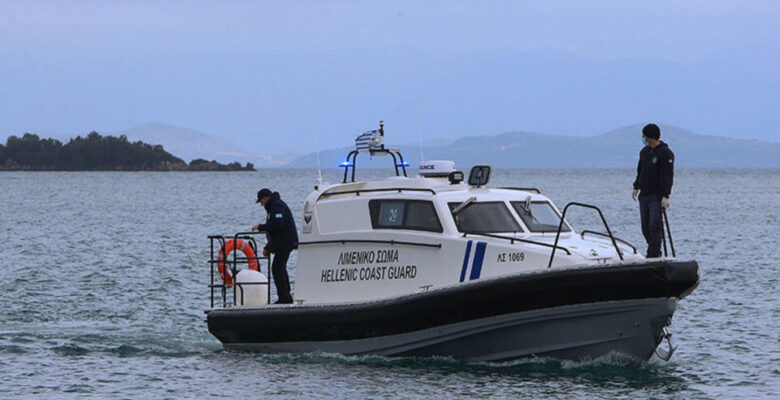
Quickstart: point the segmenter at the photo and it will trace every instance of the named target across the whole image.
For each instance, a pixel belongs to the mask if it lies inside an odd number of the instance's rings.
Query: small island
[[[84,137],[79,136],[70,140],[65,144],[55,139],[41,139],[37,134],[25,133],[22,137],[10,136],[4,145],[0,145],[0,171],[255,171],[254,165],[250,162],[243,166],[237,162],[226,164],[200,159],[192,160],[189,164],[164,150],[163,146],[148,144],[140,141],[130,142],[126,136],[103,136],[94,131]]]

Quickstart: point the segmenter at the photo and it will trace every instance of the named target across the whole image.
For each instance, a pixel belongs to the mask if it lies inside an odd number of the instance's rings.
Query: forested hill
[[[139,141],[131,142],[124,136],[103,136],[94,131],[85,137],[80,136],[69,140],[66,144],[54,139],[42,139],[34,134],[26,133],[22,137],[12,136],[8,138],[5,145],[0,145],[0,170],[55,171],[222,171],[255,170],[251,162],[242,167],[237,161],[226,165],[201,159],[194,160],[189,164],[167,152],[161,145],[152,145]]]

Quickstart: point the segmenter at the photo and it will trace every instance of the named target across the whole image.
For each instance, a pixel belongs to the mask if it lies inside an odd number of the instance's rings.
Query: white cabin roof
[[[454,201],[476,196],[479,201],[518,199],[525,199],[531,195],[531,201],[550,200],[533,189],[524,190],[483,186],[478,188],[464,183],[452,184],[445,178],[415,177],[411,178],[403,177],[391,177],[382,180],[342,183],[318,187],[307,200],[315,202],[353,197],[357,194],[362,196],[383,197],[405,197],[414,198],[435,196],[440,199]],[[411,189],[405,191],[400,189]],[[399,192],[392,189],[399,189]]]

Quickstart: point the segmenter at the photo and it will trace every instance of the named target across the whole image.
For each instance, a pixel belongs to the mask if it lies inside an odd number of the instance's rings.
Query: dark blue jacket
[[[640,152],[636,179],[633,184],[634,189],[640,189],[640,194],[659,194],[663,197],[669,197],[671,193],[673,183],[674,163],[674,155],[666,143],[660,141],[660,144],[653,149],[649,145],[644,147]]]
[[[290,251],[298,247],[298,238],[297,231],[292,213],[288,206],[282,201],[278,192],[274,192],[271,196],[270,200],[264,205],[267,213],[266,223],[258,225],[258,231],[265,231],[268,239],[267,245],[265,247],[269,252],[274,253],[282,251]]]

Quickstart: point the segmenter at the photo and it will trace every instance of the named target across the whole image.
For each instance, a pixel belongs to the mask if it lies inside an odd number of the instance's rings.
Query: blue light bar
[[[343,168],[347,168],[353,166],[349,161],[345,161],[340,164],[339,163],[339,167]]]

